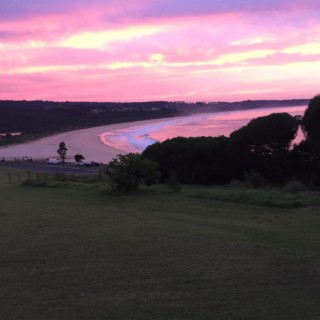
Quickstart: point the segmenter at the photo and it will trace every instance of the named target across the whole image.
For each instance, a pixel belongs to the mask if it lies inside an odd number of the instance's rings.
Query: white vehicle
[[[75,162],[75,166],[83,166],[84,164],[84,162],[82,161],[77,161],[79,162]]]
[[[79,161],[80,162],[75,162],[75,165],[78,166],[84,166],[88,167],[91,166],[91,162]]]
[[[47,160],[46,158],[46,163],[49,164],[60,164],[61,162],[61,160],[54,158],[48,158]]]

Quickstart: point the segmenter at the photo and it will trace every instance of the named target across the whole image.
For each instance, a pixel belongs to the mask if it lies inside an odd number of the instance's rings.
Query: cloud
[[[152,18],[156,19],[170,17],[197,16],[239,12],[252,14],[257,12],[266,15],[297,11],[301,13],[304,11],[319,13],[319,4],[313,0],[249,0],[245,1],[241,0],[226,0],[222,1],[204,0],[144,0],[57,0],[53,1],[45,0],[11,0],[1,2],[0,21],[15,21],[28,18],[55,16],[63,14],[71,14],[86,10],[90,11],[95,10],[99,10],[101,14],[101,18],[105,23],[110,22],[139,21]]]
[[[286,48],[282,50],[282,52],[290,54],[293,53],[298,53],[302,55],[319,55],[320,53],[320,43],[318,42],[310,42],[308,43],[304,43],[300,45],[295,46]]]
[[[150,6],[150,13],[154,8],[156,9],[162,6],[161,1],[153,1],[153,5],[149,6],[147,1],[140,1],[134,0],[129,2],[122,0],[57,0],[53,1],[43,0],[11,0],[9,1],[4,1],[1,4],[0,19],[3,21],[19,20],[31,17],[49,16],[62,14],[76,12],[85,8],[99,8],[104,14],[105,18],[112,16],[118,16],[123,19],[123,13],[133,13],[138,9],[140,9],[140,13],[145,11],[147,12]],[[168,2],[163,4],[167,6]]]
[[[320,6],[316,1],[260,0],[253,1],[233,0],[218,1],[206,0],[135,0],[131,1],[117,0],[59,0],[55,1],[41,0],[10,0],[0,5],[0,98],[91,100],[150,100],[158,98],[178,99],[217,98],[235,99],[246,94],[247,98],[270,96],[293,97],[300,94],[306,97],[313,91],[313,95],[317,92],[320,79],[320,24],[318,19]]]
[[[110,43],[115,42],[127,41],[156,34],[165,30],[159,26],[132,26],[124,28],[117,30],[112,30],[93,32],[86,32],[78,34],[73,35],[62,41],[60,44],[62,47],[81,48],[100,48]]]
[[[157,1],[153,1],[153,5],[144,9],[143,16],[148,17],[152,16],[153,17],[187,16],[204,15],[239,12],[246,13],[255,13],[266,14],[268,15],[276,12],[277,14],[294,10],[308,10],[312,11],[316,10],[319,11],[319,5],[313,0],[306,0],[302,2],[301,0],[251,0],[247,1],[239,0],[226,0],[222,1],[202,0],[195,1],[193,0],[161,0]]]

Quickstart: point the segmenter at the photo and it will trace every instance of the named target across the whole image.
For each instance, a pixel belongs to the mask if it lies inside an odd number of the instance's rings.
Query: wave
[[[296,107],[274,108],[267,108],[248,110],[223,112],[204,114],[198,114],[189,116],[173,118],[169,120],[156,121],[152,123],[145,125],[134,126],[129,128],[122,129],[105,132],[100,134],[100,139],[104,144],[119,150],[127,152],[142,152],[148,146],[154,143],[159,142],[179,136],[186,137],[230,135],[230,133],[246,124],[252,119],[273,113],[286,112],[292,115],[302,115],[307,106],[294,106]]]

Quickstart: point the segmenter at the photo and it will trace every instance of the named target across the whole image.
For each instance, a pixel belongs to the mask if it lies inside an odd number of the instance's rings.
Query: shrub
[[[165,182],[168,188],[174,192],[180,192],[181,190],[181,186],[178,179],[177,175],[174,171],[170,171],[168,176]]]
[[[243,188],[245,187],[245,183],[243,181],[237,180],[233,180],[228,184],[225,186],[227,187],[239,189]]]
[[[307,189],[307,187],[299,181],[295,180],[291,180],[293,181],[289,181],[284,188],[283,191],[291,193],[296,193],[304,191],[308,190]]]
[[[245,184],[247,187],[260,188],[264,187],[268,184],[267,183],[264,177],[258,172],[251,170],[252,171],[245,172],[244,177]]]
[[[77,163],[82,161],[86,159],[85,158],[82,154],[75,154],[74,157],[76,163],[77,161]]]
[[[154,162],[148,159],[144,159],[138,154],[134,153],[130,153],[126,155],[119,154],[108,164],[107,174],[110,178],[109,182],[112,189],[116,189],[123,192],[129,192],[137,189],[140,182],[144,182],[148,186],[156,183],[160,175],[157,163]]]

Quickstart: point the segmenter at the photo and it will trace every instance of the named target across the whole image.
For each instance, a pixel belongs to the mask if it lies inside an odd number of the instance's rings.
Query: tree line
[[[110,174],[113,181],[117,181],[117,175],[122,175],[122,183],[113,182],[115,187],[121,189],[130,179],[130,175],[136,175],[135,188],[140,180],[153,182],[159,179],[162,183],[175,177],[178,182],[185,184],[221,185],[229,183],[234,180],[244,180],[250,176],[256,178],[257,183],[276,185],[284,184],[292,180],[297,180],[309,185],[320,186],[320,95],[316,95],[309,103],[303,116],[292,116],[287,113],[279,113],[253,119],[246,125],[235,131],[228,137],[223,136],[213,137],[192,137],[188,138],[178,137],[154,144],[146,148],[141,155],[136,155],[119,156],[110,163],[112,170]],[[293,144],[300,127],[305,137],[299,143]],[[136,169],[127,170],[130,165]],[[137,169],[139,165],[145,168]]]
[[[133,121],[177,116],[197,113],[216,112],[229,110],[254,109],[252,108],[262,107],[302,105],[307,103],[307,100],[297,100],[271,101],[267,100],[263,101],[221,102],[200,102],[190,103],[178,101],[159,101],[118,103],[112,102],[73,102],[31,101],[16,101],[4,100],[0,101],[0,134],[5,134],[0,139],[0,145],[7,145],[37,138],[59,132],[108,124]],[[13,132],[17,132],[22,133],[18,136],[13,136],[9,134]]]

